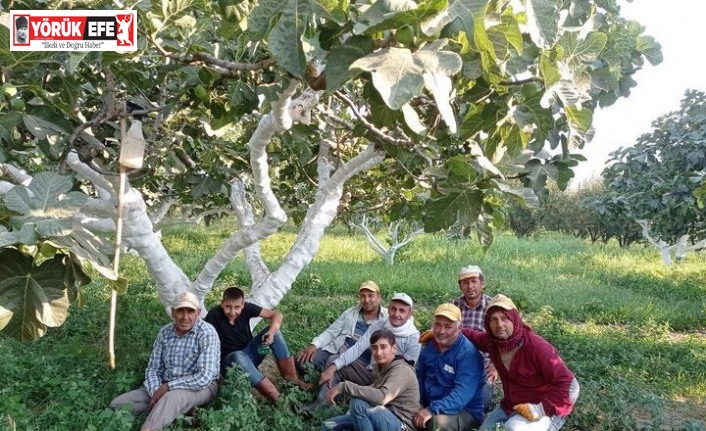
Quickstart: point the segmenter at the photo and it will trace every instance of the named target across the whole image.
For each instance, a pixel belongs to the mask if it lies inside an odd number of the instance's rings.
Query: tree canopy
[[[660,47],[637,22],[621,19],[615,0],[526,0],[517,2],[488,0],[399,0],[377,1],[245,0],[128,2],[126,6],[138,10],[139,48],[135,53],[95,52],[10,52],[8,28],[0,25],[0,144],[0,192],[4,197],[0,246],[9,250],[11,260],[57,256],[71,275],[56,287],[68,298],[78,282],[84,282],[87,261],[118,283],[120,275],[109,273],[110,252],[103,249],[106,237],[114,228],[121,117],[142,118],[148,147],[144,168],[130,173],[125,212],[125,242],[144,258],[156,282],[160,299],[167,304],[177,289],[190,289],[203,298],[227,262],[243,250],[252,275],[254,300],[273,307],[316,252],[323,231],[335,217],[345,191],[348,208],[385,208],[391,219],[416,216],[430,232],[458,224],[475,227],[482,244],[489,246],[511,200],[525,206],[537,205],[536,193],[552,178],[564,189],[582,157],[571,152],[591,140],[593,111],[629,95],[637,69],[661,61]],[[173,262],[154,234],[154,220],[176,202],[186,212],[228,209],[238,216],[242,227],[192,282]],[[289,213],[301,227],[300,236],[280,268],[271,272],[260,259],[257,244],[284,223]],[[0,327],[11,319],[32,320],[29,302],[0,314]],[[66,7],[62,2],[14,1],[13,8],[40,9]],[[0,292],[0,303],[13,303],[26,288],[18,285]],[[72,2],[73,8],[113,8],[112,1]],[[37,332],[21,329],[21,337],[33,338]],[[42,198],[51,199],[51,206],[32,202]],[[47,302],[42,294],[36,294],[36,304]]]
[[[651,132],[641,135],[634,146],[619,149],[610,155],[612,164],[602,173],[609,191],[612,206],[631,219],[640,223],[646,236],[657,242],[661,241],[666,245],[681,242],[686,246],[687,242],[695,242],[706,239],[706,221],[703,207],[698,202],[704,182],[704,171],[706,167],[706,94],[702,91],[690,90],[685,93],[679,110],[663,115],[653,122]]]

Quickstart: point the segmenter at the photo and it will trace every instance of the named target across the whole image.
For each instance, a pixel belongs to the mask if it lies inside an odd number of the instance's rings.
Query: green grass
[[[536,331],[552,342],[559,350],[583,387],[576,408],[564,430],[706,430],[706,257],[693,256],[675,270],[665,269],[657,252],[641,246],[623,250],[613,244],[597,245],[553,233],[525,241],[503,234],[486,254],[475,241],[451,241],[439,235],[426,235],[399,252],[394,266],[389,267],[367,245],[364,238],[335,230],[327,234],[314,261],[302,272],[278,308],[286,315],[283,330],[292,351],[299,350],[349,306],[355,303],[355,287],[368,278],[378,282],[387,301],[395,291],[407,291],[416,301],[415,319],[419,328],[429,327],[433,307],[458,295],[455,275],[460,267],[473,263],[484,268],[487,294],[505,293],[513,298]],[[157,301],[153,283],[140,260],[125,256],[121,269],[131,282],[127,293],[120,297],[116,338],[117,370],[107,369],[107,324],[109,293],[104,283],[94,282],[83,290],[83,307],[72,305],[68,322],[32,344],[21,344],[0,335],[0,430],[137,430],[142,420],[105,408],[113,397],[140,384],[156,330],[168,321],[163,308]],[[317,430],[321,421],[300,418],[285,406],[311,396],[288,387],[281,408],[274,408],[251,396],[247,383],[239,375],[231,375],[217,402],[199,413],[199,425],[189,428],[186,418],[169,429],[226,430]],[[177,262],[193,278],[235,227],[227,220],[212,228],[177,227],[165,232],[163,242]],[[249,286],[250,279],[239,256],[226,267],[206,301],[214,306],[222,289],[230,285]],[[295,239],[294,231],[287,229],[261,244],[265,260],[272,269],[279,263]]]

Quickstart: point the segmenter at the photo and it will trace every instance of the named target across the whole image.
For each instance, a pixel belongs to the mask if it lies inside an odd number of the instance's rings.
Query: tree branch
[[[376,127],[363,116],[353,102],[346,95],[339,91],[333,94],[341,100],[345,102],[357,118],[363,125],[367,129],[376,137],[386,142],[396,145],[408,146],[410,142],[390,136]]]
[[[530,77],[528,78],[522,79],[514,81],[502,81],[498,83],[498,85],[505,86],[513,86],[522,85],[533,82],[544,83],[543,79],[539,77]]]

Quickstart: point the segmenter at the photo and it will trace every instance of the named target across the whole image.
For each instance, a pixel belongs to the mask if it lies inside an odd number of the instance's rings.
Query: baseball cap
[[[473,276],[484,276],[480,267],[475,265],[468,265],[470,266],[463,267],[459,272],[458,276],[458,280],[462,280]]]
[[[462,319],[462,315],[460,309],[456,306],[449,303],[445,303],[438,306],[434,312],[434,316],[441,316],[446,318],[454,322],[460,322]]]
[[[184,291],[185,292],[178,293],[172,305],[173,309],[185,308],[189,308],[195,310],[199,310],[199,302],[197,297],[193,293]]]
[[[506,310],[517,310],[517,308],[511,299],[506,296],[502,294],[496,294],[489,302],[487,308],[489,311],[491,307],[498,307],[502,308]]]
[[[369,290],[373,292],[379,292],[380,290],[378,284],[371,280],[367,280],[369,281],[364,281],[360,286],[358,290],[358,292],[365,289]]]
[[[400,301],[410,306],[411,308],[413,305],[413,301],[411,297],[405,293],[399,292],[397,293],[396,293],[392,296],[391,301]]]

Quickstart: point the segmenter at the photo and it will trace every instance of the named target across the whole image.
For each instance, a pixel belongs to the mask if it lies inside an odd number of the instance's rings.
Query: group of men
[[[435,308],[431,330],[420,334],[414,323],[412,298],[404,293],[395,293],[386,307],[381,306],[380,287],[373,280],[362,283],[358,290],[359,304],[348,309],[294,358],[290,353],[279,329],[282,322],[281,313],[246,302],[242,290],[235,288],[225,289],[220,305],[209,311],[204,322],[199,319],[199,302],[193,294],[185,292],[179,295],[172,308],[173,323],[162,328],[153,347],[143,387],[117,397],[111,404],[112,409],[128,403],[134,413],[149,413],[141,430],[158,430],[195,407],[208,403],[216,396],[218,378],[230,365],[237,365],[249,375],[252,386],[274,403],[280,395],[273,383],[258,370],[268,347],[273,353],[282,377],[305,389],[313,387],[299,379],[298,374],[309,366],[320,372],[318,396],[304,411],[311,412],[340,402],[342,395],[350,400],[347,414],[324,420],[321,431],[393,431],[420,430],[464,431],[469,430],[492,431],[498,423],[508,431],[554,431],[559,429],[572,409],[579,392],[577,380],[553,347],[523,322],[514,303],[504,295],[485,296],[483,274],[479,266],[468,266],[459,271],[458,283],[462,296]],[[254,336],[250,330],[249,322],[254,316],[270,320],[270,325]],[[502,383],[503,397],[498,406],[489,412],[495,382],[498,378]]]

